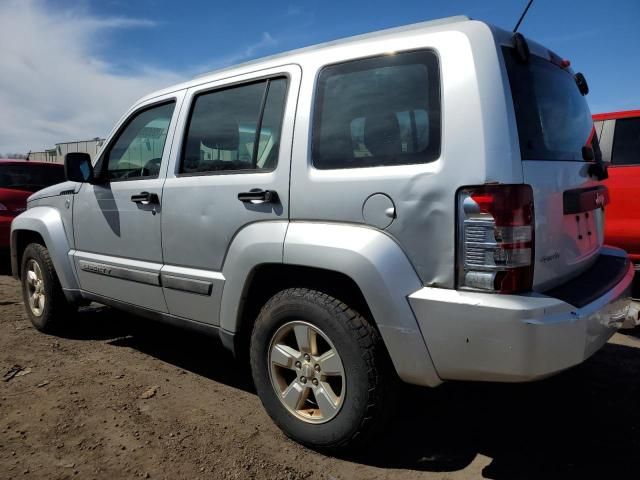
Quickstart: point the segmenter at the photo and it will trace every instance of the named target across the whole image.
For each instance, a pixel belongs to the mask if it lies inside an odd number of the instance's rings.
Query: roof
[[[277,66],[278,61],[283,60],[290,61],[292,57],[297,57],[301,55],[311,53],[321,55],[327,50],[336,47],[353,45],[375,39],[376,40],[412,34],[417,31],[434,29],[451,24],[470,21],[470,17],[459,15],[401,26],[367,33],[335,40],[256,59],[198,75],[191,80],[157,91],[143,97],[139,101],[145,101],[161,95],[168,94],[183,89],[198,85],[217,78],[222,74],[245,70],[250,67],[254,70],[260,68],[268,68],[272,66]]]
[[[600,120],[611,120],[616,119],[636,117],[640,117],[640,110],[628,110],[624,111],[619,111],[604,113],[594,114],[593,119],[597,121]]]

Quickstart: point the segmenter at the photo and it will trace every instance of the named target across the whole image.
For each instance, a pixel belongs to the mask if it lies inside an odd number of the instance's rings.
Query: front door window
[[[113,181],[129,179],[158,178],[164,148],[168,130],[175,105],[174,101],[146,109],[132,117],[111,146],[105,156],[106,164],[106,173],[109,180]]]

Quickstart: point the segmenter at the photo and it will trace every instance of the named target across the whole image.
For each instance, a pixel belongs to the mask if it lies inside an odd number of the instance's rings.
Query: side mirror
[[[67,180],[84,183],[93,181],[93,168],[90,156],[86,153],[75,152],[66,154],[64,163],[65,175]]]

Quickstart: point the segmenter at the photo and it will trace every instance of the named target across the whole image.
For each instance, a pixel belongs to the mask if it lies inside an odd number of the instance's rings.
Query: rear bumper
[[[631,291],[634,269],[630,262],[626,262],[614,285],[595,299],[579,308],[553,296],[537,293],[521,295],[502,295],[431,288],[426,287],[412,294],[409,299],[438,374],[443,379],[493,381],[527,381],[545,377],[579,364],[601,348],[631,313]],[[608,250],[606,254],[621,257],[625,255],[622,251]]]

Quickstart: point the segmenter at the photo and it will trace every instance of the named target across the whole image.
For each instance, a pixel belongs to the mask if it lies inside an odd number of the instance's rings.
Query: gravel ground
[[[247,373],[213,341],[142,320],[108,308],[87,308],[64,336],[46,336],[33,329],[24,314],[18,284],[12,278],[0,277],[0,374],[14,377],[0,383],[0,478],[91,479],[150,478],[154,479],[201,478],[228,479],[466,479],[477,478],[510,479],[589,478],[640,479],[639,450],[640,332],[618,333],[603,350],[583,365],[551,379],[530,384],[512,385],[448,383],[434,390],[402,389],[403,406],[387,435],[361,455],[335,458],[312,452],[288,440],[269,420],[253,390]]]

